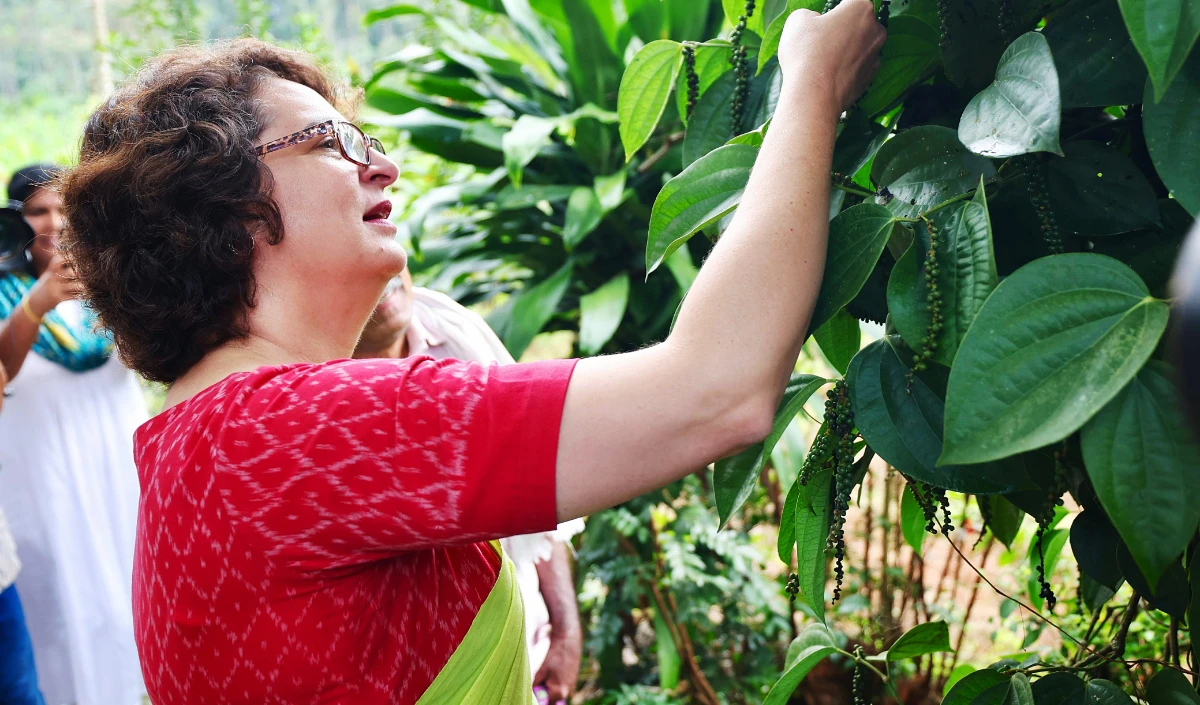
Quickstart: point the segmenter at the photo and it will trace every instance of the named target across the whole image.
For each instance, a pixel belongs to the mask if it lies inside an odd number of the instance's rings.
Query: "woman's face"
[[[373,296],[406,266],[405,251],[395,239],[396,227],[387,219],[391,206],[383,191],[397,179],[397,165],[381,153],[371,151],[371,165],[364,168],[342,157],[335,136],[319,136],[264,156],[274,181],[272,195],[281,212],[285,235],[278,246],[264,248],[287,276],[313,284],[335,284],[346,289],[347,294],[356,293],[356,285],[375,289]],[[269,142],[330,119],[346,119],[313,89],[272,76],[264,81],[259,91],[266,123],[258,144]],[[261,283],[272,286],[268,276]]]
[[[57,242],[64,226],[63,202],[58,191],[48,188],[39,188],[24,202],[23,211],[24,217],[34,231],[35,239],[29,249],[35,273],[42,274],[57,251]]]

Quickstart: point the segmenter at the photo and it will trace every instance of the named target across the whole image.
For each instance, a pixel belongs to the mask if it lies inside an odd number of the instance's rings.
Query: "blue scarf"
[[[96,315],[85,305],[82,326],[71,326],[55,311],[50,311],[44,318],[33,347],[33,352],[74,372],[84,372],[98,367],[105,363],[112,354],[112,340],[105,334],[96,332]],[[18,272],[0,275],[0,318],[6,319],[17,312],[22,298],[26,295],[35,283],[35,279],[27,274]]]

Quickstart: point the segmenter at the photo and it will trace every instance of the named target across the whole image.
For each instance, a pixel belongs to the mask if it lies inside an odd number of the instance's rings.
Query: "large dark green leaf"
[[[833,162],[833,171],[848,177],[855,175],[874,157],[886,140],[888,133],[887,129],[878,123],[868,119],[865,113],[860,110],[852,110],[841,123],[841,128],[835,144]]]
[[[1135,592],[1144,598],[1156,609],[1182,620],[1186,618],[1190,601],[1190,588],[1187,575],[1180,561],[1175,562],[1168,566],[1159,578],[1157,585],[1152,588],[1127,547],[1122,543],[1117,548],[1117,560],[1126,581]]]
[[[1151,98],[1151,85],[1147,84],[1143,110],[1143,124],[1146,142],[1155,167],[1164,183],[1194,217],[1200,215],[1200,169],[1194,168],[1200,161],[1200,51],[1196,51],[1177,78],[1156,104]],[[1195,6],[1200,0],[1185,0]]]
[[[823,471],[816,474],[807,485],[801,485],[798,480],[794,483],[785,507],[785,514],[790,512],[797,553],[797,574],[801,593],[819,621],[824,621],[825,615],[824,599],[827,564],[826,548],[832,514],[831,495],[832,471]],[[790,560],[790,547],[787,551]]]
[[[667,40],[656,40],[644,46],[635,56],[623,74],[620,87],[617,110],[620,121],[620,133],[627,161],[637,152],[650,136],[663,113],[681,66],[682,47],[679,43]]]
[[[1009,692],[1005,699],[1005,705],[1034,705],[1033,695],[1031,685],[1027,675],[1020,673],[1016,673],[1013,677],[1009,685]]]
[[[1036,705],[1082,705],[1086,684],[1077,676],[1071,673],[1059,672],[1047,674],[1032,683],[1032,694]]]
[[[937,212],[931,218],[938,232],[939,243],[937,284],[942,295],[943,328],[939,334],[935,360],[948,366],[952,363],[960,342],[998,281],[986,195],[981,183],[972,200]],[[929,241],[928,230],[919,225],[913,244],[897,262],[888,284],[889,311],[893,325],[911,347],[919,350],[931,321],[924,265]]]
[[[1113,682],[1097,678],[1089,681],[1085,689],[1084,700],[1084,705],[1134,705],[1133,700]]]
[[[864,203],[844,210],[831,220],[829,226],[829,242],[821,288],[809,327],[810,331],[818,329],[854,298],[867,280],[883,252],[895,224],[894,216],[886,209],[874,204]]]
[[[1087,141],[1073,141],[1064,146],[1064,159],[1050,157],[1046,165],[1047,188],[1059,225],[1064,233],[1085,237],[1098,237],[1158,227],[1160,223],[1160,209],[1153,189],[1140,169],[1124,154],[1099,142]]]
[[[840,373],[844,375],[851,361],[860,348],[861,340],[861,333],[858,319],[846,313],[843,308],[813,333],[814,338],[829,363]]]
[[[1002,55],[993,83],[969,102],[960,120],[958,134],[960,141],[973,152],[992,157],[1009,157],[1036,151],[1060,153],[1059,136],[1061,113],[1058,78],[1049,45],[1042,33],[1030,32],[1017,38]]]
[[[943,621],[935,621],[916,625],[898,638],[886,652],[888,661],[896,661],[918,657],[930,653],[952,651],[949,639],[949,631],[947,623]]]
[[[1184,418],[1172,372],[1165,363],[1151,362],[1114,398],[1083,427],[1081,445],[1086,468],[1102,506],[1153,588],[1168,565],[1175,563],[1200,525],[1200,450]]]
[[[1168,667],[1161,670],[1152,677],[1146,684],[1146,696],[1148,705],[1200,705],[1200,696],[1186,676],[1178,670]]]
[[[859,100],[859,108],[868,115],[875,115],[886,110],[910,89],[927,79],[937,67],[940,58],[939,35],[935,29],[919,18],[907,15],[900,15],[890,20],[887,39],[882,49],[880,68],[866,92]]]
[[[922,508],[915,496],[913,486],[906,484],[902,498],[900,520],[902,532],[906,542],[917,555],[921,555],[924,540],[928,532],[926,532],[927,521]]]
[[[689,165],[706,154],[722,146],[734,136],[732,111],[730,107],[736,84],[736,75],[730,71],[722,74],[698,100],[693,113],[688,122],[683,143],[683,165]]]
[[[1200,0],[1119,0],[1120,8],[1133,43],[1142,57],[1148,70],[1154,89],[1153,100],[1160,100],[1184,64],[1192,47],[1200,35]]]
[[[630,284],[628,273],[622,272],[594,291],[579,298],[581,315],[579,337],[579,348],[582,355],[593,355],[599,352],[616,331],[624,315],[628,300]]]
[[[955,131],[945,127],[929,125],[917,127],[901,132],[882,146],[874,160],[871,171],[872,181],[890,192],[892,198],[880,197],[878,201],[886,203],[888,210],[899,216],[912,217],[955,196],[968,192],[977,186],[981,177],[989,179],[995,175],[995,168],[988,159],[972,153],[959,141]]]
[[[832,639],[827,632],[824,639],[818,640],[807,634],[807,630],[824,629],[824,625],[810,625],[808,629],[797,638],[798,645],[796,649],[789,648],[789,656],[786,670],[780,678],[772,687],[763,701],[763,705],[787,705],[792,694],[806,676],[818,663],[837,651]]]
[[[962,342],[949,381],[946,406],[945,447],[939,464],[982,462],[1053,444],[1077,430],[1117,394],[1151,355],[1167,323],[1168,305],[1149,296],[1146,286],[1129,267],[1107,256],[1083,253],[1045,257],[1026,265],[1002,282],[991,295]]]
[[[1115,591],[1123,577],[1117,561],[1117,549],[1120,542],[1120,537],[1106,516],[1098,509],[1088,509],[1075,517],[1070,529],[1071,550],[1082,572],[1086,574],[1099,583]]]
[[[886,338],[865,347],[852,361],[846,377],[856,424],[865,441],[882,458],[902,472],[920,481],[956,491],[974,493],[992,493],[1008,491],[1026,485],[1028,481],[1016,461],[957,467],[937,466],[936,462],[942,448],[943,403],[939,393],[925,382],[932,381],[937,369],[913,379],[910,392],[907,381],[908,369]]]
[[[806,374],[792,375],[782,398],[770,433],[763,442],[755,444],[735,455],[717,462],[714,467],[714,492],[721,526],[725,525],[729,519],[742,505],[758,481],[761,471],[771,452],[791,421],[801,410],[804,404],[827,380],[817,376]]]
[[[701,229],[711,226],[737,207],[758,153],[758,148],[748,145],[734,144],[724,146],[707,154],[665,184],[655,200],[650,222],[646,256],[647,272],[656,269],[664,259]]]
[[[519,359],[532,340],[549,320],[556,310],[570,282],[572,263],[569,261],[554,274],[531,288],[517,293],[507,302],[488,316],[488,322],[497,333],[508,350],[514,358]]]
[[[1146,68],[1131,41],[1121,16],[1117,0],[1074,0],[1048,22],[1043,33],[1050,45],[1058,72],[1063,108],[1136,104],[1140,102],[1147,77]]]
[[[1196,547],[1191,556],[1188,566],[1188,575],[1189,587],[1191,595],[1188,607],[1188,629],[1191,640],[1193,657],[1200,656],[1200,546]]]
[[[1012,677],[1008,675],[1004,675],[990,668],[985,668],[969,674],[961,679],[946,695],[942,701],[942,705],[974,705],[977,701],[976,699],[992,688],[1003,685],[1006,689]]]
[[[991,515],[988,527],[999,541],[1010,548],[1018,533],[1025,513],[1001,495],[976,496],[978,502],[989,502]]]

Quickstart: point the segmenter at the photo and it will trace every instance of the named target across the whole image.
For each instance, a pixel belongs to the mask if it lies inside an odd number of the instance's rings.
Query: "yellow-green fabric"
[[[502,564],[496,583],[478,612],[464,638],[433,682],[419,700],[417,705],[533,705],[532,681],[524,631],[524,607],[512,562],[500,549],[497,542],[492,546],[501,554]]]

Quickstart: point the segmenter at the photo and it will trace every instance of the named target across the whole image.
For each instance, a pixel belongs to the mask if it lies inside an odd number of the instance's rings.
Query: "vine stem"
[[[666,156],[674,145],[683,141],[685,134],[683,131],[671,134],[666,137],[662,146],[638,166],[637,173],[642,174],[650,170],[655,164]]]
[[[847,193],[864,197],[874,197],[879,194],[860,188],[845,185],[834,182],[831,186],[835,189],[843,191]]]

